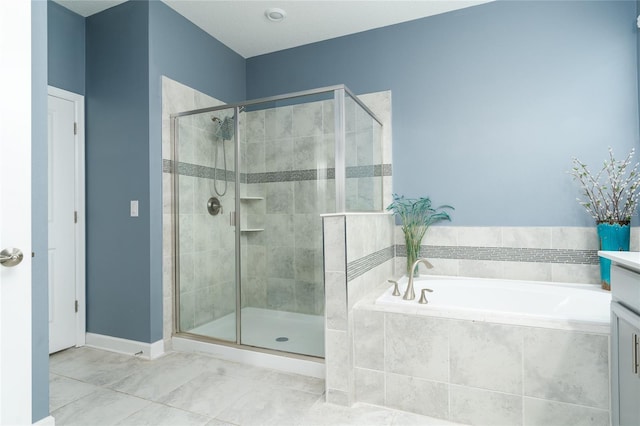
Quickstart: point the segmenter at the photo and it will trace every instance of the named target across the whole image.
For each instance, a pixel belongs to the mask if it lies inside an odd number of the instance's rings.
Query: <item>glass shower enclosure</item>
[[[355,211],[382,211],[381,121],[343,85],[235,104],[178,113],[171,116],[172,149],[175,315],[175,335],[227,344],[315,357],[324,357],[324,289],[322,227],[321,214]]]

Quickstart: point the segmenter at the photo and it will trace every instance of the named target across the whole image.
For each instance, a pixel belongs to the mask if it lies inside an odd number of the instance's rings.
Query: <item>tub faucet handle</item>
[[[426,297],[426,292],[433,292],[433,290],[428,288],[425,288],[421,290],[421,296],[418,303],[423,304],[428,304],[428,301]]]
[[[394,288],[392,294],[394,296],[400,296],[401,293],[400,292],[398,286],[398,282],[394,280],[388,280],[389,283],[393,283],[394,284]]]
[[[433,266],[427,259],[423,258],[419,258],[412,264],[409,270],[409,276],[407,288],[403,297],[403,300],[414,300],[416,296],[415,297],[414,284],[414,272],[420,263],[422,263],[429,269],[433,268]]]

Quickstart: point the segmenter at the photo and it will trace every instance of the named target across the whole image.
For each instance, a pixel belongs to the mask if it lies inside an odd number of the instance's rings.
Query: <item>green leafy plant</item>
[[[640,175],[638,171],[639,163],[630,168],[635,149],[632,149],[625,159],[621,161],[614,159],[613,149],[609,148],[609,158],[605,160],[601,168],[596,174],[592,174],[586,165],[577,158],[573,157],[573,167],[568,173],[581,184],[584,199],[576,199],[598,223],[610,223],[629,224],[632,216],[636,214],[640,197]]]
[[[403,197],[393,193],[393,201],[387,208],[388,211],[392,211],[402,221],[402,228],[405,238],[407,257],[407,276],[411,273],[410,269],[414,262],[418,259],[422,240],[429,226],[440,221],[446,220],[451,221],[449,214],[443,210],[448,209],[454,210],[453,206],[445,205],[433,208],[429,197],[423,197],[415,199]]]

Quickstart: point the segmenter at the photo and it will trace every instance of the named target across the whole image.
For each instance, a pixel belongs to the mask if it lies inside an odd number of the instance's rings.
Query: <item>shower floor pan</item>
[[[272,310],[252,307],[242,308],[241,315],[242,320],[241,329],[241,343],[246,345],[311,356],[324,357],[324,317],[319,315],[312,315]],[[235,312],[218,319],[189,330],[190,333],[206,336],[229,341],[235,341]]]

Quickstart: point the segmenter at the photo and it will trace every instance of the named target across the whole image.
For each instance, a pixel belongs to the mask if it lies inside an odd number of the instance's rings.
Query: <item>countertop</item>
[[[598,256],[608,259],[614,262],[622,265],[631,268],[640,272],[640,252],[613,251],[598,251]]]

